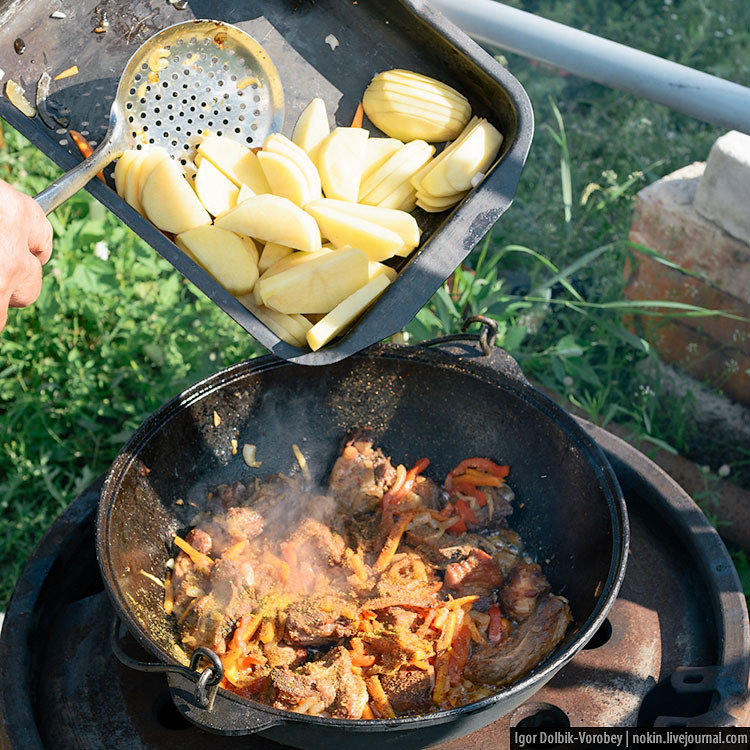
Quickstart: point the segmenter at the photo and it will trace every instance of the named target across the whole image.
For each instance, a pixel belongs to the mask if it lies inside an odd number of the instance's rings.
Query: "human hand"
[[[52,227],[37,202],[30,197],[17,191],[4,181],[0,180],[0,332],[5,327],[9,307],[24,307],[33,303],[40,295],[42,280],[42,266],[49,260],[52,249]]]

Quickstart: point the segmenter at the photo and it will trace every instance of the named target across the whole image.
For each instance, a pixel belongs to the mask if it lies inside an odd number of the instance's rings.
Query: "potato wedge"
[[[370,261],[383,261],[403,251],[408,247],[398,233],[373,222],[328,206],[315,205],[320,202],[313,202],[306,207],[307,211],[317,222],[321,232],[327,238],[338,248],[350,246],[362,249]]]
[[[270,186],[272,194],[286,198],[301,208],[312,199],[309,184],[302,170],[290,159],[285,155],[263,150],[256,155],[258,159]]]
[[[146,155],[146,151],[137,151],[131,163],[124,176],[124,198],[127,203],[139,213],[143,214],[140,198],[140,184],[139,177]]]
[[[257,258],[257,250],[253,253],[250,249],[251,239],[238,237],[235,233],[210,225],[197,227],[177,235],[177,239],[188,251],[190,256],[223,287],[233,295],[239,295],[251,292],[258,278]]]
[[[289,329],[284,324],[288,316],[269,309],[262,305],[257,303],[252,294],[242,295],[237,297],[238,301],[273,332],[280,339],[293,346],[302,347],[306,344],[305,337],[300,337],[293,335]]]
[[[368,265],[368,280],[372,281],[377,275],[384,274],[389,281],[389,282],[393,283],[398,276],[396,270],[382,263],[370,261]]]
[[[256,195],[246,184],[240,186],[236,202],[237,205],[247,199]]]
[[[416,205],[416,191],[408,180],[400,185],[401,186],[394,190],[376,205],[382,208],[389,208],[407,212],[411,212]]]
[[[366,284],[368,279],[368,258],[360,249],[350,248],[330,252],[308,262],[262,279],[257,282],[262,302],[270,308],[289,314],[296,313],[327,313],[358,289]]]
[[[143,211],[147,218],[159,229],[177,234],[211,223],[211,218],[183,175],[177,163],[167,156],[156,165],[147,176],[140,195]],[[151,157],[146,157],[145,165]]]
[[[443,160],[435,167],[427,172],[421,180],[421,190],[436,197],[440,197],[471,189],[474,176],[487,170],[494,160],[504,137],[486,120],[482,119],[467,137]]]
[[[404,145],[402,141],[393,138],[369,137],[366,143],[365,148],[361,181],[363,182],[376,170],[380,167],[397,151]]]
[[[227,177],[239,187],[245,183],[256,195],[270,193],[271,189],[256,156],[250,149],[228,137],[211,135],[204,138],[198,146],[198,152],[213,163]]]
[[[391,156],[383,165],[361,183],[359,198],[360,202],[375,206],[385,199],[396,189],[406,182],[426,164],[435,152],[435,148],[422,140],[415,140],[405,145]]]
[[[292,248],[277,243],[269,242],[265,246],[260,256],[258,264],[259,272],[263,273],[278,261],[294,252]]]
[[[239,190],[234,183],[230,180],[208,159],[202,159],[194,179],[194,189],[204,207],[213,217],[218,216],[234,207],[237,201]]]
[[[311,350],[316,351],[351,325],[377,298],[391,283],[385,274],[378,274],[372,280],[341,302],[310,329],[305,335]]]
[[[277,243],[308,252],[320,249],[321,245],[320,231],[314,219],[308,214],[289,200],[279,196],[264,194],[249,198],[224,215],[216,219],[216,226],[264,241]]]
[[[356,202],[359,193],[365,146],[368,136],[368,131],[362,128],[337,127],[321,144],[318,153],[317,165],[321,180],[323,191],[326,197]]]
[[[302,171],[308,184],[311,201],[320,198],[322,190],[320,176],[316,166],[304,150],[280,133],[275,133],[268,136],[264,145],[264,151],[286,156]]]
[[[419,244],[421,233],[416,219],[408,213],[398,210],[331,199],[322,199],[310,203],[307,210],[315,216],[315,211],[320,209],[339,212],[346,215],[359,218],[395,232],[400,235],[404,244],[413,248]]]
[[[310,261],[321,256],[331,252],[333,248],[320,248],[322,249],[311,252],[296,251],[280,259],[264,271],[261,278],[266,278],[277,273]]]
[[[129,168],[136,158],[139,152],[134,149],[128,149],[118,158],[114,171],[114,177],[117,194],[123,199],[125,195],[125,184],[126,174]]]
[[[292,141],[307,153],[313,163],[317,163],[317,156],[319,147],[322,142],[330,133],[329,123],[325,103],[321,98],[315,97],[302,113],[298,119],[292,135]]]

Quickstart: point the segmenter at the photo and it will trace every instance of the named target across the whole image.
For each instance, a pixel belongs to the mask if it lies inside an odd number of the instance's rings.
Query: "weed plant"
[[[517,358],[527,375],[552,388],[601,425],[613,420],[628,426],[640,447],[687,452],[693,438],[686,402],[667,399],[653,371],[638,364],[653,356],[648,344],[623,323],[623,313],[706,315],[712,311],[623,301],[624,267],[634,248],[626,242],[635,194],[640,187],[692,161],[704,159],[721,129],[684,117],[667,109],[509,55],[502,59],[527,89],[535,109],[537,135],[512,208],[399,337],[414,342],[457,331],[468,314],[486,314],[499,321],[499,343]],[[68,502],[106,468],[139,422],[179,390],[224,366],[261,353],[260,347],[138,238],[85,193],[79,193],[51,216],[57,239],[40,300],[31,308],[11,312],[9,325],[0,337],[0,610],[4,608],[19,570],[42,534]],[[729,0],[633,1],[602,3],[595,0],[511,0],[511,4],[746,85],[750,84],[750,5]],[[0,143],[0,176],[31,195],[39,191],[59,173],[49,161],[6,125]],[[750,566],[744,552],[733,556],[746,586],[750,586]],[[703,462],[718,467],[728,459],[708,446]],[[748,472],[747,455],[732,462],[733,478]]]

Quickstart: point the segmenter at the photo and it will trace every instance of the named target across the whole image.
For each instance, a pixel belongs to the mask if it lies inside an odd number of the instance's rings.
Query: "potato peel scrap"
[[[59,73],[54,79],[56,81],[62,80],[66,78],[72,77],[79,74],[79,70],[76,64]]]
[[[25,115],[32,118],[36,115],[36,109],[28,100],[22,87],[12,79],[8,79],[5,88],[5,93],[10,102]]]

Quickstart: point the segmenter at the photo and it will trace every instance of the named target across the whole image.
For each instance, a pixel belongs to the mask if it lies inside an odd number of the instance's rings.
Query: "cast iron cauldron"
[[[307,716],[276,709],[220,690],[210,709],[201,707],[201,696],[187,677],[171,673],[169,680],[175,705],[188,719],[210,731],[225,734],[259,733],[267,738],[301,748],[329,747],[344,738],[348,748],[424,747],[474,732],[512,710],[539,689],[586,644],[606,617],[624,576],[628,531],[625,503],[613,472],[595,444],[567,413],[528,384],[514,360],[499,349],[483,350],[476,336],[465,336],[463,343],[438,342],[437,348],[379,345],[325,368],[306,368],[269,356],[235,365],[193,386],[159,409],[141,426],[113,463],[102,491],[97,522],[97,554],[104,581],[116,611],[136,640],[161,661],[150,669],[168,669],[189,662],[163,609],[163,590],[141,573],[163,576],[174,532],[187,530],[196,508],[217,485],[271,473],[300,471],[290,445],[300,445],[315,480],[324,481],[337,456],[341,437],[356,427],[371,426],[383,451],[408,466],[425,455],[432,460],[427,474],[439,480],[464,457],[481,454],[511,465],[509,482],[517,495],[511,523],[540,560],[554,590],[569,599],[574,619],[563,642],[550,657],[520,681],[477,703],[428,715],[387,720],[355,721]],[[257,445],[258,469],[251,469],[232,451],[231,438]]]

